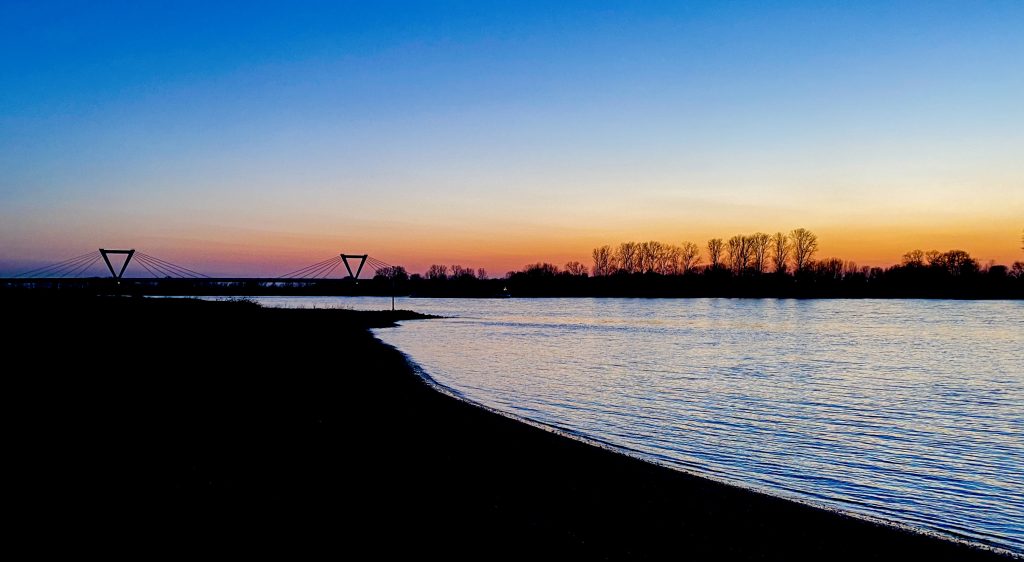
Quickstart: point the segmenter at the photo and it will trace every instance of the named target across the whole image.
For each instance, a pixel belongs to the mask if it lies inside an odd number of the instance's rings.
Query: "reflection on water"
[[[1024,553],[1024,303],[908,300],[673,300],[593,299],[483,300],[399,299],[399,307],[452,317],[448,319],[406,322],[400,328],[377,330],[378,337],[404,351],[439,383],[485,405],[633,450],[648,458],[694,472],[845,510]],[[302,298],[266,300],[284,306],[387,307],[383,299]]]

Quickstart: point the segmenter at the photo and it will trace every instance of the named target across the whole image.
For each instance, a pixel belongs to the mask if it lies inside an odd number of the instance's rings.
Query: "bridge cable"
[[[332,256],[334,257],[322,261],[299,269],[283,275],[279,277],[279,279],[286,278],[292,278],[298,274],[304,274],[308,272],[307,270],[315,269],[317,267],[332,261],[336,259],[340,260],[340,256]]]
[[[194,276],[208,278],[208,276],[195,271],[144,253],[136,251],[136,254],[146,260],[151,266],[159,263],[162,267],[162,270],[173,272],[179,277],[185,278],[190,276]]]
[[[44,266],[35,268],[21,273],[14,277],[26,277],[30,275],[38,275],[49,270],[61,268],[74,262],[85,259],[92,256],[94,254],[98,254],[98,251],[95,251],[84,254],[58,262]]]
[[[67,273],[76,269],[83,264],[89,262],[91,258],[87,256],[87,257],[59,266],[48,271],[46,275],[53,278],[64,277]]]
[[[139,264],[146,268],[154,277],[161,278],[182,278],[185,276],[179,272],[178,272],[149,259],[148,257],[139,256],[138,259]]]
[[[326,273],[330,271],[335,267],[342,261],[339,257],[337,261],[334,260],[308,273],[308,277],[315,279],[319,278],[319,276]]]
[[[333,260],[310,270],[303,274],[303,278],[315,278],[318,274],[327,269],[331,266]]]
[[[136,256],[135,260],[148,271],[152,275],[157,278],[164,277],[173,277],[165,268],[158,266],[155,262],[151,262],[142,256]]]
[[[328,260],[323,261],[303,269],[299,272],[292,275],[292,278],[296,278],[305,277],[336,261],[337,259],[340,263],[341,259],[338,255]]]
[[[342,262],[343,261],[339,258],[323,276],[325,280]]]
[[[140,264],[144,264],[155,270],[158,274],[164,278],[185,278],[186,276],[179,271],[170,268],[152,260],[147,257],[140,257]]]
[[[379,274],[380,270],[391,270],[394,266],[375,258],[368,258],[367,262],[375,272],[375,274]]]
[[[47,277],[55,277],[67,270],[76,267],[78,265],[87,261],[92,258],[87,256],[78,260],[57,266],[45,271],[40,275],[44,275]]]
[[[155,278],[159,278],[159,275],[151,269],[150,268],[142,259],[138,260],[138,261],[141,266]]]
[[[95,264],[100,260],[100,255],[95,256],[84,265],[81,267],[72,271],[69,271],[66,275],[73,277],[77,277],[87,270]],[[60,277],[64,277],[63,275]]]
[[[59,262],[36,268],[23,272],[14,277],[21,277],[26,276],[54,268],[64,264],[84,258],[98,252],[94,251]]]
[[[50,269],[39,274],[40,277],[49,278],[56,278],[67,271],[79,266],[80,264],[85,263],[91,258],[87,257],[82,259]]]
[[[171,268],[161,264],[148,256],[139,256],[138,258],[141,264],[145,264],[152,268],[162,275],[165,278],[186,278],[187,276],[180,271]]]
[[[344,261],[339,254],[330,258],[290,272],[279,277],[276,279],[327,279],[338,267]],[[389,269],[395,267],[379,259],[373,257],[367,256],[364,263],[374,270],[375,275],[382,270]]]
[[[308,271],[313,269],[323,264],[332,261],[329,259],[318,263],[304,267],[300,269],[293,271],[278,277],[278,279],[293,278],[300,275],[304,274]]]
[[[136,255],[140,255],[153,261],[158,262],[172,268],[189,273],[190,274],[199,277],[208,278],[210,277],[206,275],[182,266],[177,265],[162,259],[144,253],[140,251],[135,251]]]

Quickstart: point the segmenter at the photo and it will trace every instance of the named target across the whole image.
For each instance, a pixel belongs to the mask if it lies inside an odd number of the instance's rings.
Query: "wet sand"
[[[600,449],[499,416],[439,393],[418,378],[400,353],[376,340],[368,330],[414,315],[320,310],[273,310],[242,303],[123,299],[51,299],[3,297],[6,354],[32,362],[11,377],[12,476],[7,493],[18,519],[11,530],[41,553],[66,550],[132,556],[175,551],[194,554],[322,551],[333,555],[381,558],[395,555],[450,558],[723,559],[1001,559],[991,552],[868,522],[694,477]]]

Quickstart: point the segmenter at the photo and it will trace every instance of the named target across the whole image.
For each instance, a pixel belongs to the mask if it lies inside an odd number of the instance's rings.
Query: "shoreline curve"
[[[372,329],[374,336],[382,345],[392,348],[403,357],[410,370],[430,388],[448,397],[498,416],[631,459],[746,492],[795,503],[842,517],[846,517],[900,532],[943,541],[1002,556],[1024,560],[1024,554],[968,538],[944,533],[849,510],[819,502],[793,494],[780,493],[776,490],[749,484],[742,481],[691,470],[679,465],[649,457],[639,451],[554,425],[542,422],[496,408],[470,398],[457,390],[436,380],[406,352],[376,337],[376,329]]]

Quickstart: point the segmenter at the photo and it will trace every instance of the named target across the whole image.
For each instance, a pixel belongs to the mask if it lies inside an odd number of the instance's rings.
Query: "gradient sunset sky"
[[[485,268],[497,275],[535,261],[589,261],[592,247],[629,240],[692,241],[805,227],[820,235],[821,257],[838,256],[869,265],[891,265],[908,249],[965,249],[981,261],[1019,261],[1024,215],[1024,2],[518,2],[4,2],[0,28],[0,275],[107,247],[131,247],[212,275],[278,275],[343,251],[370,255],[416,272],[435,262]]]

